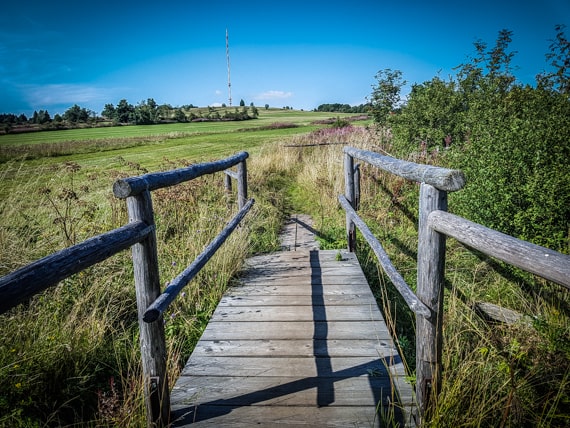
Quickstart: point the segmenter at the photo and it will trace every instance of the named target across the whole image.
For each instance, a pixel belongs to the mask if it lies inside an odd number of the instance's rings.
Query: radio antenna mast
[[[232,104],[231,87],[230,70],[230,66],[229,45],[229,40],[228,31],[226,28],[226,53],[227,61],[228,81],[228,87],[229,105],[231,108]]]

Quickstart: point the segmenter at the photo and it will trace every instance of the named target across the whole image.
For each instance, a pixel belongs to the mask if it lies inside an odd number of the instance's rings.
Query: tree
[[[557,33],[555,40],[551,40],[550,51],[546,55],[547,62],[548,60],[554,71],[537,75],[537,81],[539,85],[549,89],[552,89],[564,94],[570,94],[570,42],[566,37],[564,33],[565,25],[557,25],[555,29]]]
[[[128,103],[126,99],[121,99],[116,108],[116,118],[119,123],[128,123],[135,120],[135,109],[132,104]]]
[[[113,104],[109,103],[105,104],[104,108],[101,114],[104,117],[108,119],[113,120],[117,119],[117,112]]]
[[[244,107],[245,106],[245,102],[242,98],[240,101],[240,107]]]
[[[82,108],[76,104],[64,112],[63,117],[66,121],[73,123],[83,122],[87,122],[91,113],[88,109]]]
[[[375,77],[377,83],[373,88],[370,100],[372,114],[376,122],[384,127],[387,124],[389,116],[398,108],[401,101],[400,93],[401,89],[406,83],[402,78],[402,72],[398,70],[385,69],[378,72]]]
[[[265,104],[265,110],[268,110],[269,108],[269,104]]]

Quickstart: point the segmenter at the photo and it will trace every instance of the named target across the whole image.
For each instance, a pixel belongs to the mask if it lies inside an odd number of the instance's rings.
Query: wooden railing
[[[162,319],[162,314],[181,290],[202,268],[237,226],[253,205],[253,199],[247,200],[247,174],[246,161],[249,153],[241,152],[222,160],[194,165],[188,167],[119,180],[113,186],[114,195],[127,201],[129,224],[117,229],[91,238],[81,243],[54,253],[0,278],[0,315],[36,294],[72,275],[106,259],[128,247],[132,247],[132,253],[140,334],[140,343],[148,427],[168,426],[170,414],[170,395],[166,370],[166,348],[163,322],[153,322]],[[226,171],[225,187],[231,190],[230,176],[238,180],[238,212],[222,231],[190,265],[161,294],[158,266],[155,223],[151,195],[151,191],[176,185],[204,175]],[[228,170],[237,164],[237,171]]]
[[[433,398],[440,390],[442,345],[443,294],[446,236],[450,236],[475,249],[532,273],[570,288],[570,256],[503,234],[447,212],[447,193],[461,189],[465,183],[465,177],[461,171],[413,163],[345,146],[345,195],[340,195],[339,200],[346,213],[348,249],[354,252],[356,240],[356,228],[358,228],[375,253],[383,269],[410,308],[416,314],[416,394],[418,414],[416,422],[420,423]],[[383,170],[412,181],[420,182],[417,275],[416,293],[414,293],[393,265],[382,246],[356,212],[360,197],[360,170],[354,163],[355,158]]]

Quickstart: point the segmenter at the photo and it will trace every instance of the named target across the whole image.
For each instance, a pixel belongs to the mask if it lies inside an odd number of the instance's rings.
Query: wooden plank
[[[391,391],[389,378],[387,372],[380,373],[376,372],[365,377],[340,377],[336,378],[300,377],[292,377],[288,378],[259,376],[246,378],[238,376],[222,377],[184,376],[172,392],[172,402],[174,406],[180,403],[198,405],[212,403],[234,406],[270,405],[291,406],[305,406],[310,405],[317,406],[319,401],[326,402],[328,406],[358,406],[362,403],[376,403],[386,401]],[[252,393],[240,393],[240,391],[255,391]]]
[[[220,418],[224,418],[223,427],[249,428],[253,426],[268,427],[297,427],[301,426],[312,427],[336,427],[340,428],[353,427],[377,427],[384,426],[381,418],[376,412],[376,406],[340,407],[320,407],[317,412],[315,407],[281,406],[218,406],[214,405],[206,406],[202,405],[197,409],[191,405],[182,405],[174,408],[174,426],[180,427],[190,425],[198,427],[208,426],[220,427]]]
[[[204,357],[192,355],[180,376],[194,375],[221,376],[229,377],[234,376],[250,377],[255,376],[282,377],[338,377],[351,377],[368,376],[372,373],[377,373],[381,376],[386,375],[386,366],[388,362],[383,359],[372,357],[340,357],[336,358],[278,357],[271,358],[259,357],[226,357],[210,356]],[[399,357],[395,357],[394,364],[400,363]]]
[[[242,357],[246,356],[287,357],[295,356],[306,357],[316,356],[342,357],[356,356],[371,357],[388,357],[397,355],[397,351],[391,341],[363,339],[359,340],[349,339],[341,340],[311,339],[288,339],[282,340],[262,339],[240,340],[209,340],[203,339],[198,343],[192,355],[201,356],[211,356]]]
[[[238,307],[218,306],[210,322],[227,321],[247,322],[254,321],[264,321],[268,322],[279,321],[365,321],[372,320],[376,321],[383,320],[382,316],[375,301],[368,305],[348,306],[336,306],[326,307],[321,304],[320,306],[271,306],[249,307]]]
[[[173,426],[272,426],[279,424],[286,426],[380,426],[378,409],[388,413],[388,403],[397,403],[398,420],[403,420],[413,402],[412,387],[406,382],[404,367],[370,289],[355,257],[340,262],[336,260],[337,251],[313,252],[300,250],[257,257],[253,266],[222,299],[176,384],[172,394],[172,407],[175,417],[180,417]],[[394,385],[403,393],[397,398]]]
[[[210,323],[204,332],[203,338],[210,340],[230,340],[243,339],[248,340],[261,338],[266,339],[320,339],[336,340],[353,339],[357,340],[362,339],[391,340],[385,323],[377,321],[364,322],[360,321],[338,322],[313,322],[303,321],[301,322],[251,322],[247,323],[215,322]]]
[[[315,281],[315,284],[320,284],[324,286],[337,285],[343,285],[345,290],[351,290],[354,285],[359,286],[370,293],[370,287],[363,279],[362,275],[339,275],[322,277],[309,275],[299,276],[261,276],[258,275],[254,276],[240,278],[240,284],[233,286],[238,289],[244,286],[255,285],[272,285],[276,286],[289,285],[302,285],[306,288],[311,288],[311,281]],[[360,292],[359,288],[355,288],[356,292]]]
[[[301,295],[258,294],[236,294],[226,295],[220,300],[219,307],[264,306],[277,306],[282,305],[295,306],[307,304],[307,294]],[[369,305],[371,301],[370,297],[370,293],[362,294],[343,295],[333,294],[328,294],[322,293],[322,304],[328,307],[342,305]]]

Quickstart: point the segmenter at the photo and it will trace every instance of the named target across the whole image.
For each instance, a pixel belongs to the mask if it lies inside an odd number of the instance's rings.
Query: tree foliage
[[[512,73],[511,61],[516,52],[508,51],[513,32],[500,30],[495,46],[489,47],[482,41],[475,42],[476,55],[468,62],[459,66],[456,75],[445,81],[438,77],[413,86],[405,104],[397,115],[389,115],[398,99],[401,75],[391,71],[377,74],[380,83],[374,88],[373,101],[376,122],[390,126],[394,136],[394,154],[401,157],[413,155],[417,159],[463,170],[468,178],[468,185],[461,191],[451,195],[452,209],[467,218],[508,234],[563,252],[569,252],[570,186],[570,104],[568,97],[568,72],[570,64],[570,51],[567,40],[557,26],[557,37],[547,57],[554,68],[552,72],[537,76],[537,87],[518,83]]]

